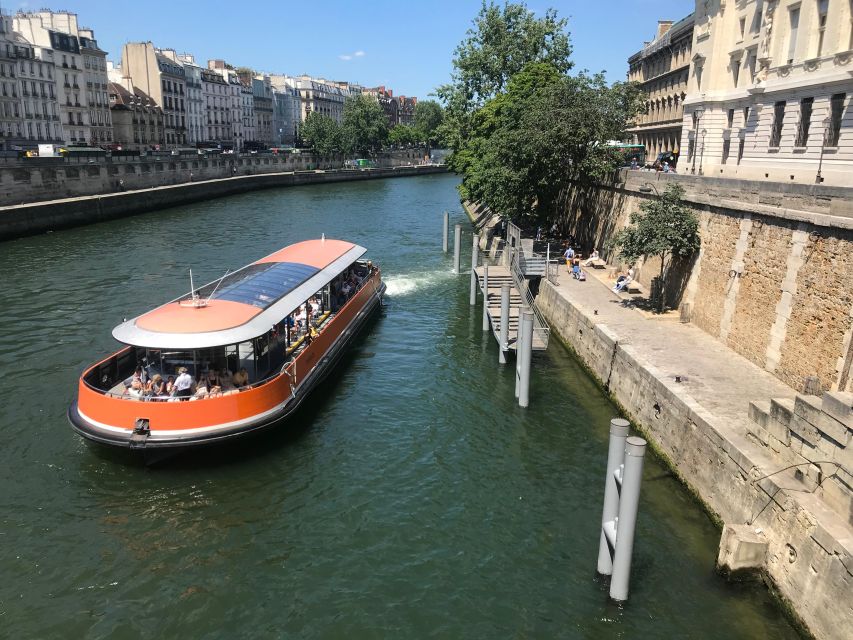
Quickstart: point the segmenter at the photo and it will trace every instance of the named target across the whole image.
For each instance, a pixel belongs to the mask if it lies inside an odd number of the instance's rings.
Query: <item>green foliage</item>
[[[640,205],[641,212],[631,214],[631,226],[620,231],[613,239],[612,245],[619,248],[619,255],[628,262],[636,262],[640,257],[655,256],[660,258],[660,268],[661,290],[665,290],[664,286],[665,269],[674,257],[686,258],[692,255],[700,246],[697,216],[681,201],[685,190],[677,183],[670,183],[659,197],[651,198]],[[660,299],[660,310],[663,308],[663,295]]]
[[[417,144],[420,140],[420,135],[418,130],[414,126],[398,125],[390,130],[388,138],[389,143],[399,146],[404,146],[410,144]]]
[[[471,116],[469,137],[450,158],[450,167],[463,175],[462,192],[464,197],[485,202],[496,212],[509,219],[530,214],[546,222],[557,215],[562,194],[573,181],[605,178],[615,167],[619,157],[609,149],[606,142],[621,137],[630,112],[639,104],[636,87],[619,83],[608,86],[601,75],[566,76],[549,63],[533,62],[510,79],[505,91],[489,101]]]
[[[300,127],[299,133],[304,144],[319,153],[324,155],[340,153],[342,146],[342,134],[340,125],[331,117],[315,112],[310,112]]]
[[[436,93],[445,105],[445,119],[439,134],[451,150],[458,151],[467,140],[472,126],[470,121],[473,112],[503,90],[511,78],[531,62],[546,62],[560,73],[566,73],[572,66],[570,59],[571,50],[565,19],[558,19],[555,11],[549,8],[544,17],[539,18],[522,3],[507,3],[502,6],[484,0],[479,13],[466,37],[455,50],[453,61],[454,71],[451,82],[439,87]]]
[[[433,100],[425,100],[417,103],[414,114],[414,125],[417,135],[417,142],[423,142],[430,146],[437,144],[439,140],[439,131],[444,119],[444,111],[440,104]]]
[[[343,119],[341,126],[343,150],[348,153],[355,153],[359,155],[367,155],[380,150],[387,142],[389,133],[386,115],[376,99],[362,94],[347,98],[344,104]]]

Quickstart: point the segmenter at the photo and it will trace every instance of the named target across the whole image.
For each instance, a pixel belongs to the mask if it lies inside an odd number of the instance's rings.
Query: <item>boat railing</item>
[[[307,333],[303,333],[293,340],[286,348],[286,359],[282,366],[269,375],[250,384],[237,387],[229,386],[218,392],[201,395],[180,396],[170,395],[156,396],[134,393],[129,390],[119,393],[99,388],[83,378],[84,385],[91,390],[108,397],[124,400],[131,400],[139,402],[171,402],[212,399],[226,396],[253,389],[264,385],[286,373],[310,341],[306,341]],[[371,270],[353,289],[348,299],[341,308],[350,302],[372,279],[372,275],[379,269],[374,264]],[[334,316],[334,312],[326,311],[311,323],[320,334],[325,327],[326,322]]]

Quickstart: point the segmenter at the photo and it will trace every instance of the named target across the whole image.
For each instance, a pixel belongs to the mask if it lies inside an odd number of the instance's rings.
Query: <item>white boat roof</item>
[[[365,248],[349,242],[324,238],[319,240],[310,240],[291,245],[198,289],[195,297],[190,293],[114,327],[112,334],[119,341],[129,345],[154,349],[190,350],[234,344],[250,340],[264,334],[367,252]]]

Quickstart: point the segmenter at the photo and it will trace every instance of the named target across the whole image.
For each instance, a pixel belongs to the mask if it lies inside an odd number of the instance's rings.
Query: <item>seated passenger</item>
[[[145,389],[143,384],[139,378],[134,378],[131,383],[131,386],[127,390],[128,395],[134,398],[142,398],[144,394]]]
[[[174,391],[175,377],[170,375],[167,380],[165,387],[165,395],[171,396],[174,395]]]
[[[151,381],[147,386],[147,395],[153,397],[158,397],[165,396],[166,383],[165,382],[160,374],[155,374]]]
[[[222,387],[222,382],[219,375],[215,369],[212,368],[208,370],[205,382],[206,382],[206,386],[210,387],[217,386]]]
[[[245,367],[241,367],[239,371],[234,374],[232,378],[232,381],[235,387],[240,388],[244,386],[248,385],[248,379],[249,379],[247,371]]]
[[[197,384],[196,390],[191,399],[195,400],[207,397],[208,393],[208,388],[206,382],[203,380]]]

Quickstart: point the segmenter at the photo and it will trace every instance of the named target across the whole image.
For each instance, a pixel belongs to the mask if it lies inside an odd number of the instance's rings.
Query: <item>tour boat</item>
[[[67,413],[73,428],[85,438],[104,444],[133,449],[181,449],[225,441],[276,425],[292,413],[334,366],[350,340],[380,304],[385,291],[379,267],[363,259],[366,249],[350,242],[323,238],[296,243],[201,287],[181,297],[116,326],[112,334],[125,347],[84,371],[79,381],[77,398]],[[165,390],[175,377],[172,394]]]

